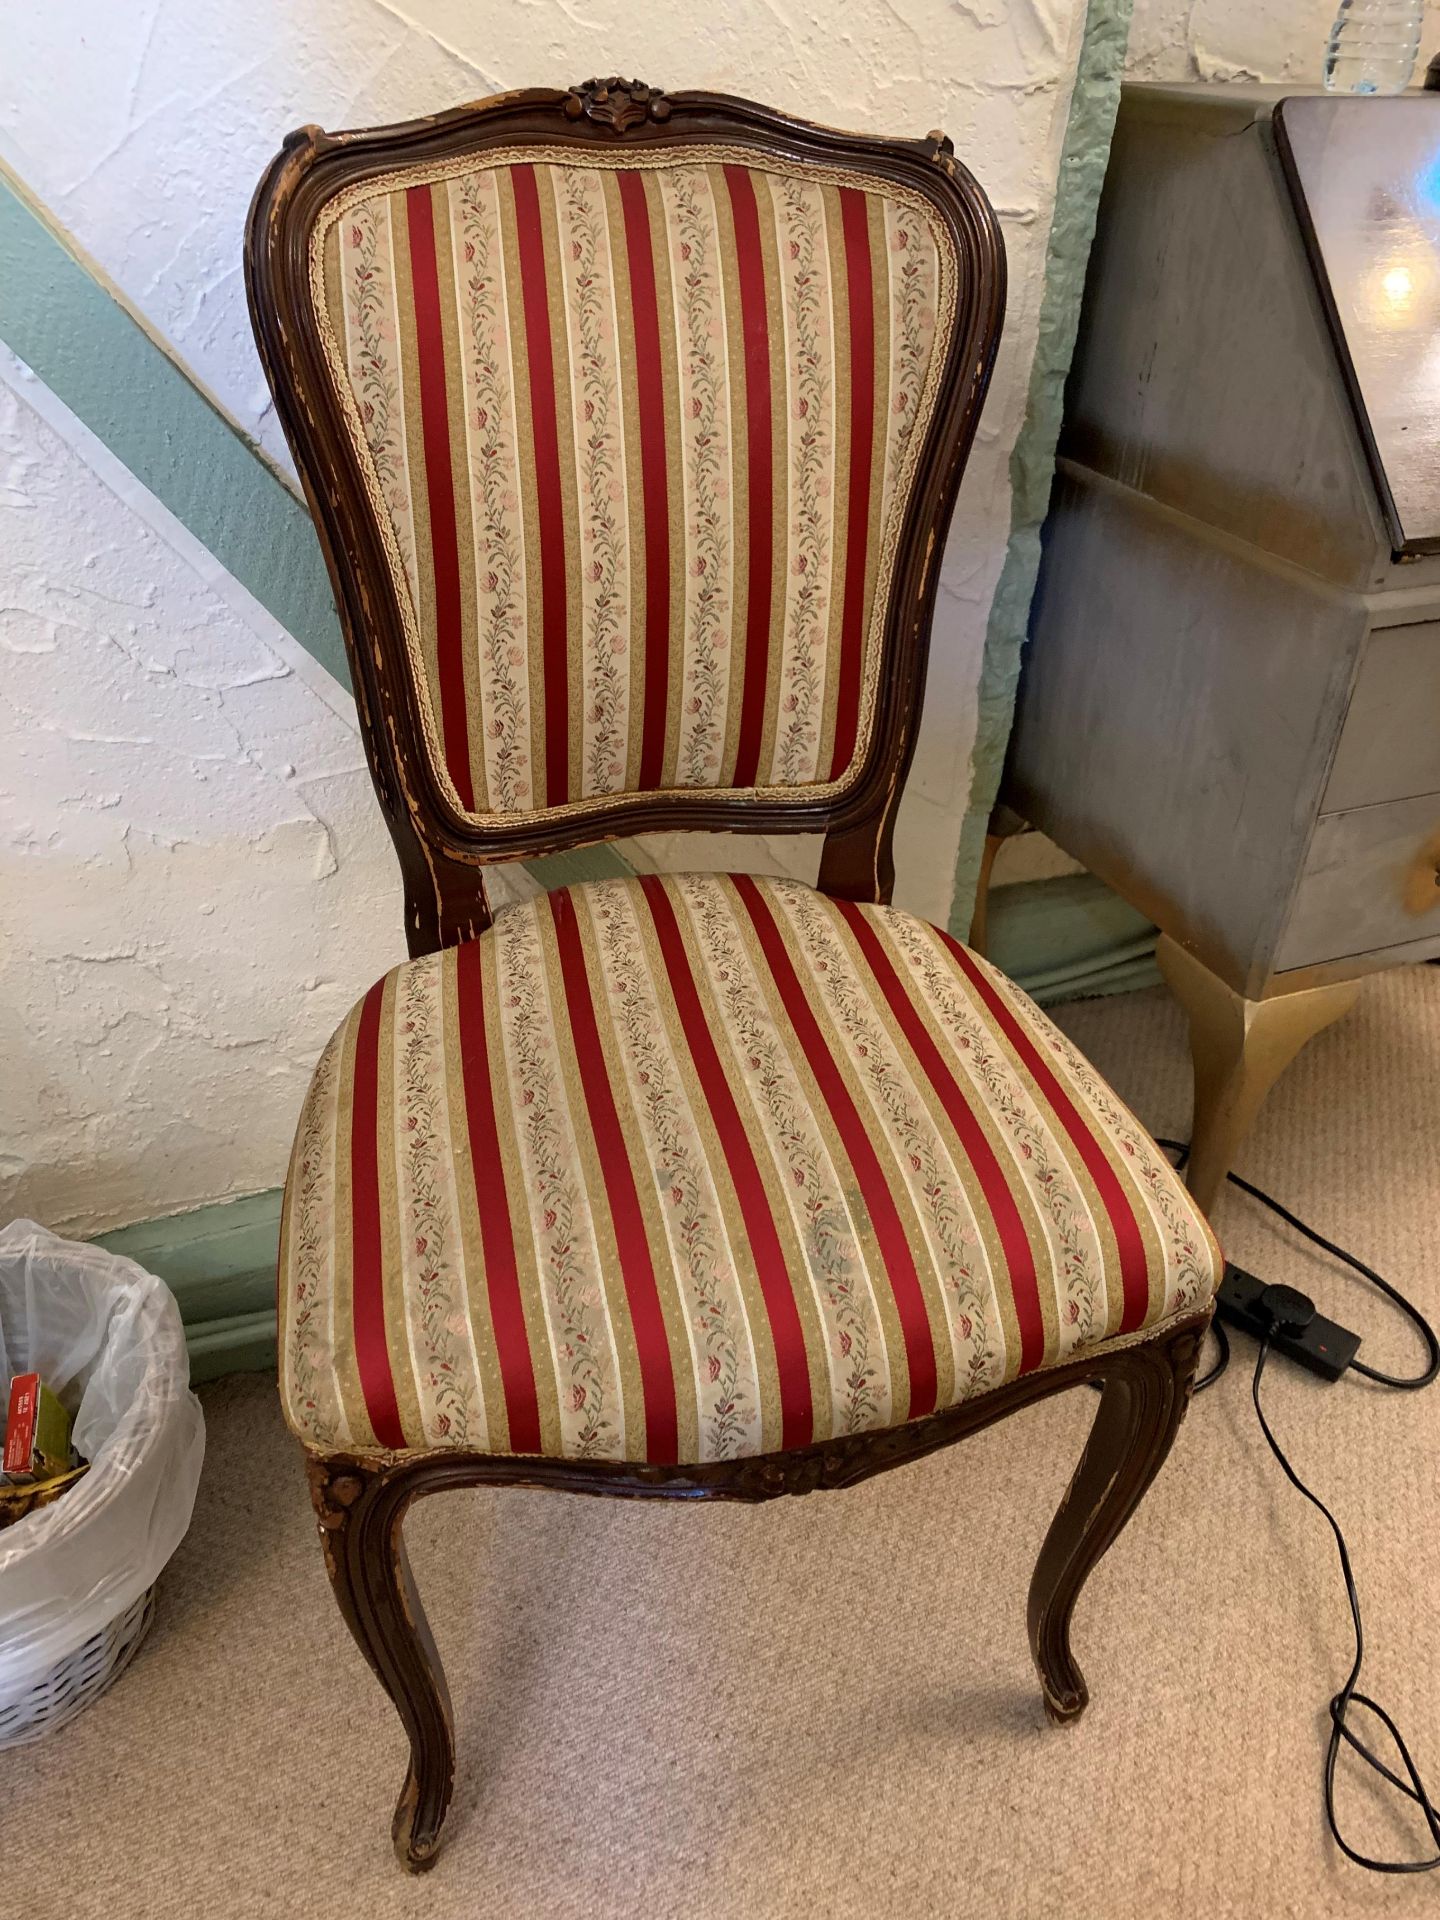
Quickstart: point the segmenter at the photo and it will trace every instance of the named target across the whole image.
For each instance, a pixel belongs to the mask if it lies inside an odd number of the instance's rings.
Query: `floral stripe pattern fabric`
[[[1122,1104],[1019,990],[950,937],[897,910],[834,901],[794,882],[697,874],[592,882],[505,909],[479,940],[401,965],[369,991],[331,1040],[317,1068],[297,1133],[281,1234],[281,1374],[288,1419],[305,1442],[327,1449],[463,1448],[474,1451],[691,1464],[770,1452],[920,1417],[1208,1303],[1222,1270],[1213,1238],[1166,1161]]]
[[[365,184],[328,208],[317,229],[312,260],[321,332],[390,556],[435,770],[461,812],[483,821],[580,806],[622,794],[684,789],[836,790],[860,770],[873,707],[890,568],[955,313],[954,245],[921,195],[836,171],[748,164],[695,148],[646,160],[499,157]]]

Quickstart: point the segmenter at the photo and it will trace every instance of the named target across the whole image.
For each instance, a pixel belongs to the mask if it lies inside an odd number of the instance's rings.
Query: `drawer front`
[[[1295,901],[1275,962],[1279,970],[1301,967],[1425,940],[1440,940],[1440,792],[1320,817]]]
[[[1368,638],[1321,809],[1328,814],[1389,801],[1440,792],[1440,620],[1372,631]]]

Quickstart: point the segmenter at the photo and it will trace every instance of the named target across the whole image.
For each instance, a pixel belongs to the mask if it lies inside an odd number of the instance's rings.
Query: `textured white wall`
[[[216,581],[164,515],[127,502],[13,390],[0,389],[6,477],[0,651],[9,699],[0,740],[0,890],[8,932],[0,997],[0,1213],[23,1207],[59,1226],[87,1230],[277,1184],[309,1066],[337,1017],[400,950],[398,885],[353,732],[260,611]],[[1010,250],[1011,304],[1000,365],[944,570],[925,728],[897,838],[903,902],[944,920],[968,788],[976,680],[990,601],[1009,530],[1008,456],[1023,416],[1057,168],[1084,0],[732,0],[725,4],[474,0],[53,0],[0,12],[0,152],[246,428],[285,457],[250,340],[239,261],[244,215],[256,179],[289,127],[314,119],[333,128],[400,118],[515,85],[568,84],[595,72],[632,71],[655,84],[738,90],[823,121],[915,135],[943,125],[996,201]]]
[[[87,441],[11,369],[0,383],[0,902],[0,1216],[19,1207],[82,1231],[272,1185],[282,1177],[294,1115],[317,1048],[357,993],[400,953],[398,885],[344,700],[327,690],[290,641]],[[560,84],[616,67],[663,85],[736,89],[825,121],[896,132],[945,126],[998,205],[1009,249],[1012,293],[1002,358],[944,570],[926,720],[898,837],[901,901],[943,920],[968,786],[978,659],[1009,523],[1008,457],[1023,414],[1055,177],[1084,9],[1080,0],[695,0],[594,0],[582,11],[562,0],[128,0],[50,0],[0,13],[0,151],[250,432],[284,458],[245,319],[239,245],[250,189],[286,129],[307,119],[338,127],[407,116],[515,84]],[[1138,0],[1129,67],[1136,78],[1314,78],[1332,0]]]
[[[282,1178],[295,1117],[317,1052],[359,991],[403,953],[399,888],[346,698],[153,502],[130,500],[123,469],[106,484],[103,454],[14,359],[0,355],[0,1206],[0,1220],[28,1212],[60,1229],[83,1232],[270,1186]]]
[[[1136,0],[1126,71],[1135,79],[1161,81],[1261,81],[1318,85],[1325,43],[1336,14],[1337,0],[1181,0]],[[1427,0],[1428,21],[1420,58],[1421,67],[1436,48],[1440,18],[1440,0]]]
[[[926,721],[897,832],[901,901],[942,921],[949,909],[959,825],[968,799],[976,682],[988,610],[1009,527],[1008,456],[1023,415],[1056,172],[1084,9],[1083,0],[734,0],[704,7],[688,0],[592,0],[582,9],[557,0],[521,5],[499,0],[261,0],[50,0],[0,14],[0,151],[243,424],[277,457],[284,457],[245,317],[239,253],[245,210],[256,179],[288,128],[310,120],[336,128],[401,118],[516,85],[565,85],[596,72],[635,72],[655,84],[735,90],[831,123],[915,135],[944,126],[1001,211],[1010,255],[1011,299],[1002,357],[942,577]]]

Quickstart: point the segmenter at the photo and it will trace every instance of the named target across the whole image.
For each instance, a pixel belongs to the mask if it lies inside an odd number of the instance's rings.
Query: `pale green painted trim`
[[[528,872],[548,891],[592,881],[633,875],[634,868],[608,843],[595,844],[531,860],[525,863]]]
[[[1157,930],[1137,911],[1092,875],[1080,874],[994,887],[988,901],[987,956],[1041,1004],[1104,995],[1161,983],[1154,957]]]
[[[187,1349],[189,1354],[191,1384],[196,1385],[235,1372],[275,1372],[277,1360],[276,1317],[273,1305],[247,1315],[239,1315],[187,1329]]]
[[[226,1371],[271,1369],[275,1362],[275,1287],[282,1192],[274,1190],[122,1228],[95,1236],[97,1244],[126,1257],[167,1282],[179,1303],[191,1360],[191,1381],[206,1380]]]
[[[308,507],[290,481],[149,326],[118,287],[0,161],[0,337],[100,440],[343,687],[351,684],[332,591]],[[526,864],[546,890],[583,881],[632,873],[630,865],[610,847],[598,846]]]
[[[351,684],[331,587],[308,508],[289,480],[148,326],[123,293],[0,162],[0,338],[343,687]],[[546,889],[633,871],[614,849],[599,846],[526,864]]]
[[[258,1302],[254,1296],[253,1277],[262,1273],[273,1298],[280,1205],[278,1189],[115,1229],[95,1237],[98,1242],[171,1282],[173,1278],[184,1285],[186,1322],[216,1319],[251,1310]]]
[[[0,337],[107,447],[343,687],[350,682],[331,588],[307,507],[261,450],[146,325],[124,297],[8,171],[0,167]]]
[[[1075,343],[1088,260],[1119,99],[1134,0],[1089,0],[1061,157],[1047,255],[1038,334],[1024,420],[1011,457],[1012,525],[1006,556],[989,617],[980,678],[970,800],[958,847],[950,921],[951,932],[963,938],[971,919],[985,831],[998,790],[1013,714],[1022,652],[1040,558],[1040,532],[1048,508],[1067,377]]]

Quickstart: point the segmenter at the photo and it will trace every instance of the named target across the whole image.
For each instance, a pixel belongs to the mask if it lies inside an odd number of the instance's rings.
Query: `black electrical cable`
[[[1230,1362],[1231,1352],[1227,1329],[1218,1316],[1212,1319],[1209,1331],[1215,1341],[1218,1350],[1215,1362],[1206,1372],[1195,1379],[1192,1391],[1198,1393],[1210,1387],[1224,1374]]]
[[[1228,1178],[1243,1191],[1258,1200],[1313,1243],[1348,1266],[1383,1292],[1414,1324],[1426,1346],[1429,1357],[1428,1365],[1420,1374],[1412,1377],[1391,1375],[1354,1359],[1349,1370],[1384,1386],[1401,1390],[1417,1390],[1431,1384],[1440,1374],[1440,1339],[1416,1306],[1375,1270],[1301,1220],[1285,1206],[1240,1176],[1230,1172]]]
[[[1380,1385],[1406,1391],[1419,1390],[1440,1378],[1440,1339],[1419,1309],[1397,1288],[1366,1263],[1313,1228],[1275,1198],[1236,1173],[1229,1172],[1228,1180],[1265,1206],[1311,1242],[1371,1282],[1412,1321],[1427,1349],[1428,1365],[1416,1376],[1395,1376],[1355,1360],[1349,1369]],[[1229,1341],[1218,1320],[1211,1325],[1221,1351],[1216,1363],[1194,1386],[1197,1392],[1213,1384],[1224,1372],[1229,1360]],[[1182,1169],[1188,1156],[1188,1143],[1156,1136],[1157,1145],[1177,1155],[1176,1168]]]
[[[1299,1477],[1272,1432],[1261,1404],[1260,1387],[1270,1347],[1269,1333],[1261,1339],[1252,1382],[1252,1397],[1262,1432],[1289,1480],[1324,1517],[1335,1539],[1353,1622],[1356,1653],[1346,1682],[1329,1704],[1331,1727],[1324,1770],[1324,1800],[1327,1823],[1334,1840],[1350,1860],[1367,1869],[1387,1874],[1418,1873],[1440,1868],[1440,1813],[1430,1798],[1405,1741],[1391,1716],[1373,1699],[1356,1691],[1364,1659],[1364,1641],[1359,1603],[1347,1545],[1338,1522],[1325,1504]],[[1421,1808],[1438,1851],[1430,1858],[1412,1861],[1383,1861],[1363,1854],[1347,1842],[1339,1829],[1334,1802],[1335,1772],[1342,1742],[1346,1743],[1376,1771]],[[1387,1767],[1350,1729],[1347,1720],[1351,1706],[1359,1706],[1374,1714],[1391,1736],[1411,1784]]]
[[[1393,1717],[1373,1699],[1357,1691],[1365,1650],[1359,1601],[1346,1541],[1334,1515],[1298,1475],[1274,1436],[1261,1404],[1260,1387],[1270,1348],[1270,1333],[1260,1341],[1252,1384],[1252,1397],[1262,1433],[1289,1480],[1324,1517],[1335,1539],[1352,1617],[1356,1652],[1346,1683],[1329,1704],[1331,1724],[1324,1771],[1324,1801],[1327,1824],[1336,1843],[1350,1860],[1368,1870],[1390,1874],[1427,1872],[1440,1867],[1440,1812],[1432,1801]],[[1335,1774],[1342,1743],[1351,1747],[1375,1772],[1421,1807],[1437,1850],[1432,1858],[1413,1861],[1382,1861],[1361,1853],[1347,1842],[1339,1829],[1334,1802]],[[1272,1196],[1232,1171],[1226,1177],[1307,1239],[1372,1283],[1409,1317],[1421,1335],[1429,1355],[1427,1367],[1417,1376],[1397,1376],[1352,1360],[1351,1370],[1382,1386],[1407,1391],[1422,1389],[1440,1376],[1440,1339],[1419,1309],[1391,1283],[1356,1256],[1318,1232]],[[1347,1719],[1353,1705],[1373,1714],[1391,1736],[1409,1780],[1392,1770],[1351,1730]],[[1211,1324],[1221,1351],[1215,1364],[1195,1385],[1195,1392],[1211,1385],[1225,1370],[1230,1358],[1229,1339],[1218,1320]],[[1188,1159],[1189,1144],[1157,1137],[1158,1145],[1176,1154],[1177,1171]],[[1314,1307],[1302,1294],[1297,1300],[1307,1317]]]

